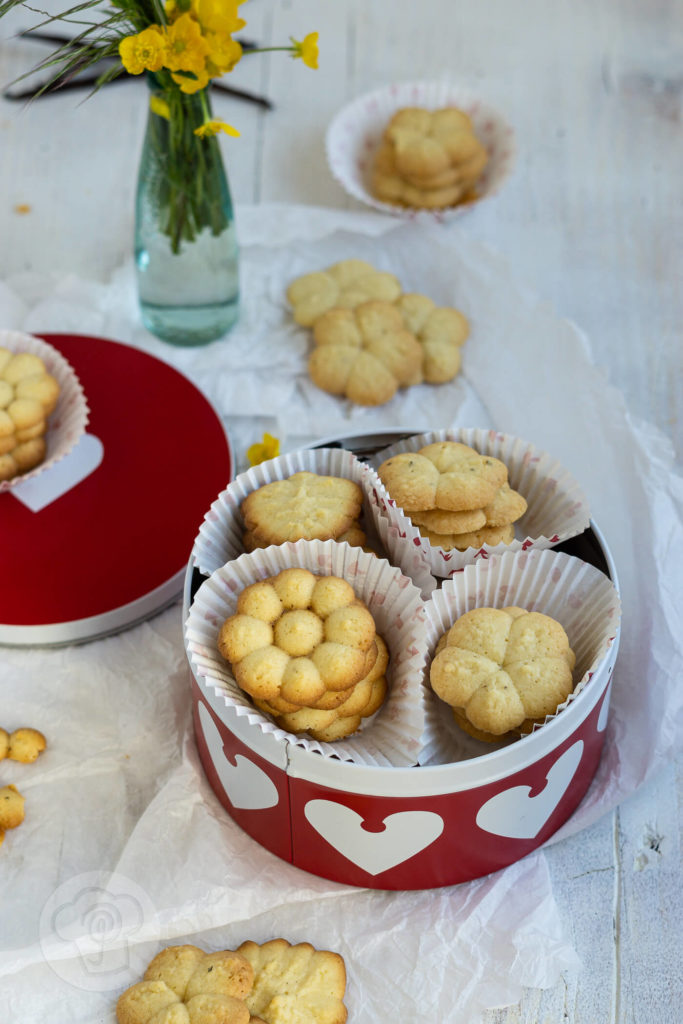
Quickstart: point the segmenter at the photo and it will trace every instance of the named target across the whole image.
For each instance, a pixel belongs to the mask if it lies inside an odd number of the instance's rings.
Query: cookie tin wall
[[[247,832],[273,852],[305,870],[347,884],[386,889],[431,888],[476,878],[518,860],[546,841],[575,810],[586,791],[599,762],[608,715],[610,683],[619,644],[619,635],[589,684],[571,705],[542,729],[509,746],[478,758],[446,765],[403,769],[359,766],[321,756],[247,727],[219,699],[207,700],[207,693],[193,680],[193,696],[198,747],[206,775],[225,809]],[[579,545],[617,583],[613,560],[598,528],[593,524]],[[189,608],[193,583],[191,566],[186,576],[185,607]]]

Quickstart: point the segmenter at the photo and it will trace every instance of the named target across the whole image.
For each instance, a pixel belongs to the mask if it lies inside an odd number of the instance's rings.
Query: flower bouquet
[[[246,24],[239,11],[242,0],[113,0],[87,0],[48,18],[37,28],[58,22],[74,26],[75,34],[31,71],[54,70],[44,90],[106,60],[109,66],[95,79],[95,90],[121,74],[146,75],[150,93],[148,124],[139,168],[136,207],[135,255],[142,320],[153,333],[175,344],[202,344],[223,335],[235,322],[239,308],[238,255],[231,196],[217,139],[218,132],[239,137],[238,129],[212,116],[209,85],[234,69],[246,52],[285,51],[311,68],[318,67],[317,32],[283,46],[245,49],[235,36]],[[31,6],[23,0],[0,0],[0,18],[14,7]],[[100,20],[90,20],[96,10]]]

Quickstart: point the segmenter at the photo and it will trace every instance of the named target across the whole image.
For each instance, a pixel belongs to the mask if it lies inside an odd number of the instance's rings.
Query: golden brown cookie
[[[496,493],[491,503],[486,506],[483,510],[486,517],[486,525],[490,527],[499,527],[516,521],[527,511],[527,503],[523,496],[511,488],[506,482]]]
[[[401,296],[395,304],[402,314],[406,325],[415,335],[422,346],[423,352],[422,375],[426,383],[443,383],[452,379],[460,369],[461,361],[461,348],[469,334],[469,323],[461,312],[452,307],[439,307],[428,297],[415,293],[409,293]]]
[[[59,394],[58,381],[48,373],[42,359],[30,353],[14,353],[0,346],[0,480],[7,480],[33,469],[45,459],[46,447],[43,437],[47,428],[46,418],[55,408]]]
[[[443,441],[428,445],[416,452],[400,453],[383,462],[379,468],[378,473],[391,497],[406,513],[436,509],[455,511],[480,509],[493,499],[496,492],[507,479],[507,470],[503,463],[490,456],[482,456],[467,445],[451,441]]]
[[[415,336],[406,328],[402,313],[391,303],[378,301],[364,302],[354,309],[332,309],[315,321],[313,334],[315,347],[309,358],[308,370],[314,384],[329,393],[345,397],[357,404],[375,406],[389,401],[399,388],[421,382],[423,351]]]
[[[527,719],[543,719],[554,712],[573,690],[572,674],[575,658],[563,627],[549,616],[512,607],[503,609],[477,608],[460,617],[446,634],[445,644],[437,650],[430,669],[430,682],[435,693],[458,712],[477,730],[499,737],[512,730],[518,730]]]
[[[476,183],[488,161],[487,149],[478,141],[469,117],[462,110],[452,107],[429,111],[423,108],[404,108],[396,112],[386,127],[374,159],[370,188],[378,198],[393,204],[430,209],[447,208],[472,197]]]
[[[316,319],[334,307],[352,309],[364,302],[376,299],[391,303],[400,295],[401,289],[400,283],[394,275],[376,270],[371,264],[361,260],[346,260],[331,266],[324,270],[305,275],[294,280],[287,290],[287,297],[293,308],[294,320],[303,326],[312,326]]]
[[[427,539],[432,546],[439,547],[446,551],[455,549],[462,551],[472,548],[478,549],[486,545],[491,547],[501,544],[510,544],[514,539],[514,527],[510,524],[504,526],[496,527],[485,526],[476,531],[467,532],[453,535],[436,533],[423,526],[418,527],[421,535]]]
[[[394,149],[389,145],[382,144],[376,154],[371,178],[371,191],[379,199],[390,204],[425,209],[442,209],[455,205],[465,197],[466,189],[457,176],[453,182],[451,175],[437,177],[437,185],[417,186],[403,177],[396,166]]]
[[[167,947],[153,959],[146,970],[143,981],[128,988],[117,1001],[116,1012],[118,1024],[249,1024],[250,1016],[245,999],[253,985],[253,970],[249,962],[238,953],[228,950],[207,954],[193,945]]]
[[[499,742],[503,739],[516,737],[517,733],[513,732],[508,734],[498,735],[475,728],[469,721],[464,714],[456,709],[452,709],[452,714],[455,721],[460,728],[469,735],[478,740],[489,743],[494,743]]]
[[[268,483],[249,494],[242,502],[241,511],[246,527],[245,544],[261,547],[304,539],[335,539],[356,524],[362,508],[362,492],[357,483],[347,479],[302,471],[286,479]]]
[[[9,737],[5,731],[0,729],[0,759],[5,756],[12,760],[24,763],[33,763],[46,747],[47,743],[43,734],[37,730],[29,728],[21,728],[13,731]],[[6,744],[3,737],[7,737]]]
[[[318,576],[302,568],[293,568],[246,588],[238,597],[237,612],[223,623],[218,636],[218,650],[231,664],[238,685],[251,696],[257,707],[274,716],[283,727],[296,732],[328,727],[340,716],[337,711],[351,695],[356,684],[373,674],[384,644],[376,638],[374,619],[365,604],[357,598],[350,584],[339,577]],[[370,694],[363,703],[370,706]]]
[[[275,939],[260,945],[248,940],[239,946],[238,952],[251,963],[254,974],[253,989],[246,999],[250,1012],[274,1024],[346,1024],[347,1011],[343,1001],[346,987],[346,973],[343,958],[337,953],[317,950],[309,943],[291,944],[283,939]]]
[[[486,525],[486,516],[483,509],[478,509],[455,512],[437,509],[411,513],[410,518],[415,525],[423,527],[436,534],[446,534],[450,535],[475,531]]]
[[[11,784],[0,788],[0,830],[12,829],[17,827],[24,821],[24,799],[15,786]]]

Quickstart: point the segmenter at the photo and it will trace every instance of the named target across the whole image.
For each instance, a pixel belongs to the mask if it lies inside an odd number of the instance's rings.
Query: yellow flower
[[[170,121],[170,109],[168,103],[158,95],[155,94],[150,97],[150,108],[153,113]]]
[[[242,57],[242,48],[238,42],[227,36],[212,32],[207,32],[204,37],[209,48],[208,59],[212,66],[211,71],[218,76],[231,71]]]
[[[232,34],[245,26],[246,22],[238,16],[238,3],[234,0],[192,0],[192,11],[204,29],[208,31],[224,34]]]
[[[313,69],[318,69],[318,31],[310,33],[300,42],[292,38],[294,50],[293,58],[301,58],[304,64]]]
[[[181,15],[173,24],[169,25],[167,31],[168,46],[163,65],[173,71],[189,71],[198,76],[205,70],[205,60],[208,53],[208,46],[201,33],[200,25],[187,13]]]
[[[209,81],[209,72],[205,70],[198,74],[195,78],[191,78],[183,74],[171,74],[173,80],[179,87],[181,91],[186,94],[194,94],[207,86]]]
[[[251,445],[247,451],[247,458],[251,466],[257,465],[267,460],[277,457],[280,451],[280,444],[279,439],[267,433],[264,433],[262,442]]]
[[[237,129],[223,121],[217,120],[209,120],[194,130],[194,134],[200,137],[208,137],[216,135],[220,130],[231,136],[235,137],[239,137],[240,133]]]
[[[166,41],[163,31],[157,26],[150,26],[136,35],[125,37],[119,42],[119,52],[123,65],[128,72],[135,75],[140,74],[145,70],[154,71],[160,70],[164,63],[166,54]]]

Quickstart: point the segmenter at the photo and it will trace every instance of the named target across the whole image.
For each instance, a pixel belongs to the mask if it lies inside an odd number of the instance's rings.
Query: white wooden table
[[[269,95],[276,104],[272,113],[216,95],[214,112],[240,128],[242,139],[223,141],[234,196],[241,202],[277,201],[359,209],[330,177],[325,164],[324,131],[332,115],[350,98],[390,81],[448,76],[486,97],[515,125],[519,150],[516,172],[496,201],[481,206],[466,222],[471,234],[508,256],[513,273],[586,331],[607,385],[621,389],[632,416],[652,422],[671,439],[680,460],[683,449],[683,203],[680,196],[683,167],[683,6],[642,0],[606,0],[602,3],[490,0],[475,5],[459,0],[359,0],[322,4],[314,0],[252,0],[244,9],[249,37],[266,46],[319,29],[320,69],[315,75],[280,53],[244,60],[232,77],[233,84]],[[583,966],[548,991],[528,990],[519,1006],[489,1012],[488,1024],[673,1024],[683,1018],[679,820],[681,764],[664,767],[639,793],[581,834],[547,850],[555,893]],[[0,283],[23,271],[68,272],[102,281],[130,253],[136,168],[146,116],[145,83],[128,80],[83,103],[76,92],[45,98],[26,110],[0,99]],[[39,44],[13,41],[12,33],[31,24],[29,16],[13,15],[0,22],[0,77],[7,83],[45,52]]]

